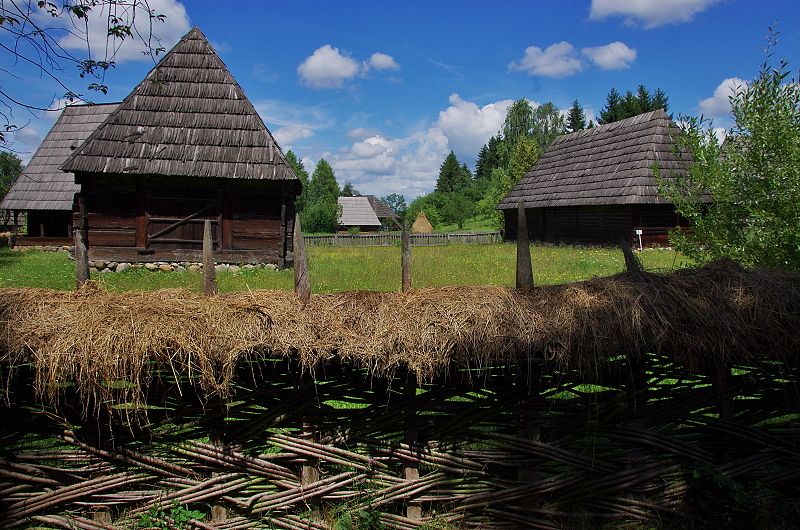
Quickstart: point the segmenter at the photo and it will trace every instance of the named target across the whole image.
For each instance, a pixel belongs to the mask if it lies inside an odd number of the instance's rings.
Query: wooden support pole
[[[637,281],[644,281],[644,270],[637,256],[633,252],[632,248],[626,240],[622,237],[621,242],[621,247],[624,257],[627,272],[631,274]]]
[[[412,254],[410,238],[408,228],[408,222],[404,220],[401,238],[402,253],[401,256],[402,282],[402,291],[406,292],[410,290],[412,285],[412,275],[411,270]]]
[[[301,467],[300,474],[300,481],[302,489],[310,486],[319,481],[320,476],[319,469],[319,458],[308,457],[304,461]],[[302,423],[300,437],[308,441],[315,443],[319,441],[319,435],[317,427],[313,418],[305,413],[302,418]],[[318,521],[322,519],[321,504],[319,497],[311,497],[304,500],[311,510],[311,519]],[[316,392],[316,383],[310,375],[306,374],[301,377],[299,388],[300,393],[304,395],[309,392]]]
[[[83,231],[79,229],[75,229],[73,232],[74,246],[74,252],[76,275],[76,288],[79,289],[84,286],[90,277],[88,261],[88,254],[87,249],[83,235]]]
[[[287,246],[287,219],[286,217],[287,213],[286,194],[284,189],[282,187],[281,194],[281,206],[280,223],[279,236],[280,240],[279,244],[278,267],[281,270],[285,268],[286,264]]]
[[[516,280],[516,288],[521,289],[532,289],[534,286],[527,224],[525,209],[522,200],[518,204],[517,243]]]
[[[404,440],[412,452],[419,452],[418,431],[415,412],[407,421]],[[404,400],[407,406],[411,406],[410,404],[416,396],[417,384],[413,374],[408,373],[404,384]],[[410,498],[406,504],[406,518],[417,521],[421,521],[423,514],[421,504]],[[404,470],[404,479],[410,481],[420,479],[418,461],[407,461]]]
[[[202,252],[203,256],[203,268],[204,290],[204,295],[212,295],[217,294],[218,290],[217,286],[215,265],[213,253],[213,244],[211,224],[211,220],[206,220],[204,224],[204,232]]]
[[[311,289],[308,265],[302,233],[299,215],[295,213],[295,219],[293,236],[294,250],[294,281],[295,291],[302,303],[305,304],[309,301],[311,294]]]

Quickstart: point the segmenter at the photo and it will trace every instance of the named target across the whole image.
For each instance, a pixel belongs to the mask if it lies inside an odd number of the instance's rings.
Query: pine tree
[[[584,111],[577,98],[570,109],[567,120],[567,126],[570,132],[574,132],[586,129],[586,119]]]
[[[459,192],[471,185],[472,177],[471,173],[465,164],[462,165],[458,160],[452,150],[447,156],[442,164],[436,186],[436,192],[441,193],[448,193]]]
[[[668,98],[660,88],[656,90],[654,94],[651,94],[644,85],[639,85],[636,95],[629,91],[622,98],[616,90],[612,88],[607,97],[606,106],[600,111],[599,124],[607,124],[644,113],[660,109],[668,110]]]
[[[339,212],[338,199],[340,192],[333,169],[325,159],[321,159],[317,164],[309,183],[307,201],[301,214],[301,225],[306,232],[318,232],[331,233],[337,229]]]

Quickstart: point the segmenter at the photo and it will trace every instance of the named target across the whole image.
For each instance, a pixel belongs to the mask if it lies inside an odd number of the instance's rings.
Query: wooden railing
[[[303,236],[307,247],[320,246],[354,247],[371,246],[387,246],[400,245],[401,233],[374,234],[361,234],[357,235],[345,234],[339,234],[315,236]],[[410,234],[411,246],[425,246],[444,245],[452,243],[463,244],[488,244],[502,241],[499,230],[491,232],[455,233]]]

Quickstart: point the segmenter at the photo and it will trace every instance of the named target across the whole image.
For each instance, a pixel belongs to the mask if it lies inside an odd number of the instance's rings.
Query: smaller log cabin
[[[658,245],[666,244],[669,229],[686,228],[686,220],[676,213],[673,205],[660,196],[654,174],[654,165],[666,176],[686,175],[685,163],[675,152],[675,136],[680,131],[662,109],[619,121],[561,136],[555,139],[538,160],[496,207],[504,212],[506,239],[517,239],[517,203],[522,202],[525,209],[529,240],[573,244],[617,244],[623,239],[639,244],[638,231],[642,231],[642,244]]]
[[[62,171],[75,173],[75,182],[82,187],[77,201],[76,227],[85,231],[89,260],[136,262],[167,261],[201,261],[204,222],[210,219],[216,261],[234,263],[275,263],[282,267],[291,258],[295,199],[302,187],[277,143],[236,81],[198,28],[193,29],[169,52],[118,107],[61,166]]]
[[[74,174],[62,172],[59,167],[113,111],[119,103],[90,105],[70,105],[65,107],[31,159],[0,204],[0,209],[9,212],[15,235],[14,244],[21,246],[63,246],[72,244],[73,211],[75,207],[75,195],[80,192],[80,186],[74,182]],[[24,234],[16,235],[24,219],[26,229]]]

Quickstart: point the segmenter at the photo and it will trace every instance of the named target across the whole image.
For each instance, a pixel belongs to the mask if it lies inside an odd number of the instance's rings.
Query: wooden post
[[[9,247],[14,249],[19,232],[18,217],[19,211],[14,209],[13,214],[13,229],[10,240]]]
[[[405,443],[409,446],[409,450],[415,452],[419,452],[418,441],[418,432],[416,422],[416,413],[410,417],[407,423],[404,439]],[[409,372],[406,376],[406,380],[404,384],[404,399],[406,402],[406,406],[410,406],[410,402],[416,397],[417,384],[413,374]],[[417,521],[421,521],[423,514],[421,504],[410,498],[406,505],[406,518]],[[418,461],[408,462],[404,468],[404,479],[410,481],[420,479]]]
[[[408,222],[404,220],[401,241],[402,251],[401,258],[402,280],[402,292],[410,291],[412,283],[411,268],[412,255],[410,239],[408,228]]]
[[[300,479],[301,487],[305,488],[312,485],[319,480],[319,458],[308,457],[301,466]],[[304,414],[302,418],[302,423],[300,437],[314,443],[318,442],[319,438],[316,426],[313,419]],[[321,505],[319,497],[312,497],[304,500],[310,508],[311,514],[311,518],[315,521],[321,520]],[[301,377],[299,388],[301,394],[312,392],[316,393],[315,388],[315,382],[310,375],[306,374]]]
[[[628,242],[623,237],[621,240],[621,246],[623,253],[627,271],[631,274],[639,281],[644,281],[644,271],[640,261],[633,251]]]
[[[282,270],[285,268],[287,249],[287,222],[286,215],[287,211],[286,198],[286,194],[284,189],[282,186],[281,193],[281,207],[280,222],[279,237],[280,241],[279,243],[278,268]]]
[[[90,277],[87,249],[83,235],[83,231],[79,229],[75,229],[73,232],[74,244],[74,253],[76,273],[76,288],[79,289],[84,286]]]
[[[522,200],[518,204],[517,249],[516,276],[516,288],[521,289],[532,289],[534,286],[527,224],[525,209]]]
[[[222,505],[216,504],[211,506],[211,521],[212,525],[222,523],[227,520],[227,509]],[[222,431],[214,429],[210,434],[210,441],[212,446],[221,452],[225,450],[224,438],[224,434]],[[219,476],[220,472],[212,472],[212,477]]]
[[[203,249],[202,248],[203,261],[204,295],[216,295],[218,291],[216,279],[216,272],[213,254],[213,244],[211,224],[211,220],[205,220],[204,226]]]
[[[302,233],[299,215],[295,213],[295,219],[293,236],[294,250],[294,279],[295,291],[303,304],[305,304],[309,301],[311,294],[311,289],[308,265]]]

